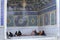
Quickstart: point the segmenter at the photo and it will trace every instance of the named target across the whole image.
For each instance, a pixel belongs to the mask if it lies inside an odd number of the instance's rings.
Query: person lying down
[[[46,35],[44,31],[44,30],[38,32],[35,30],[33,30],[30,35],[22,34],[21,31],[16,31],[14,35],[12,32],[9,32],[9,35],[7,31],[7,37],[11,37],[20,36],[38,36],[39,35],[46,36]]]

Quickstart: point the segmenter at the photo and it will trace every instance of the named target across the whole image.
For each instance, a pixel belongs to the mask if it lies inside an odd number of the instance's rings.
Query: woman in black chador
[[[41,35],[46,35],[44,31],[43,30]]]
[[[18,31],[17,36],[21,36],[22,35],[21,31]]]
[[[39,35],[46,36],[45,32],[43,31],[45,30],[43,30],[39,32]]]
[[[34,31],[32,31],[31,35],[39,35],[35,29]]]
[[[13,37],[13,35],[10,31],[9,34],[10,32],[9,36],[12,37]]]
[[[17,32],[16,30],[14,37],[15,35],[16,37],[18,33]]]

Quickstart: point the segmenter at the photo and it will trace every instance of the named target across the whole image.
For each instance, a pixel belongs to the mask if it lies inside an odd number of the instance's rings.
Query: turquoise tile
[[[34,16],[29,16],[29,26],[37,26],[37,16],[33,15]]]
[[[40,18],[40,26],[43,26],[43,16],[40,16],[39,20]]]
[[[24,18],[24,16],[16,16],[15,19],[15,25],[18,26],[27,26],[27,18]]]
[[[49,25],[50,23],[50,14],[45,14],[44,17],[44,25]]]
[[[14,20],[13,16],[9,15],[7,18],[7,26],[13,26],[14,24]]]
[[[55,23],[54,17],[55,17],[54,13],[51,13],[51,25],[54,25]]]

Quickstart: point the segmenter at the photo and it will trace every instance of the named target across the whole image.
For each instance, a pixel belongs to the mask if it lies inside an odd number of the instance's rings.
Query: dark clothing
[[[12,37],[13,37],[13,34],[10,32],[9,36]]]
[[[46,35],[44,31],[43,30],[41,35],[45,35],[44,36]]]
[[[14,37],[15,36],[18,34],[16,30]]]
[[[17,36],[21,36],[22,34],[19,30]]]
[[[35,35],[40,35],[35,31],[34,31]]]

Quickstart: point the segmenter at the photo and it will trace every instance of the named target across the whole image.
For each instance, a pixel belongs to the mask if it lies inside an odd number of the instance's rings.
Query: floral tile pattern
[[[54,21],[55,16],[53,11],[51,14],[51,25],[54,25],[55,23],[55,19]]]
[[[33,16],[29,16],[29,26],[37,26],[37,16],[31,15]]]
[[[26,26],[27,24],[27,18],[24,18],[24,16],[22,16],[18,15],[20,16],[15,16],[15,25],[18,26]]]
[[[44,25],[49,25],[50,21],[50,15],[49,14],[45,14],[44,17]]]
[[[41,15],[39,19],[40,19],[40,26],[43,26],[43,15]]]

